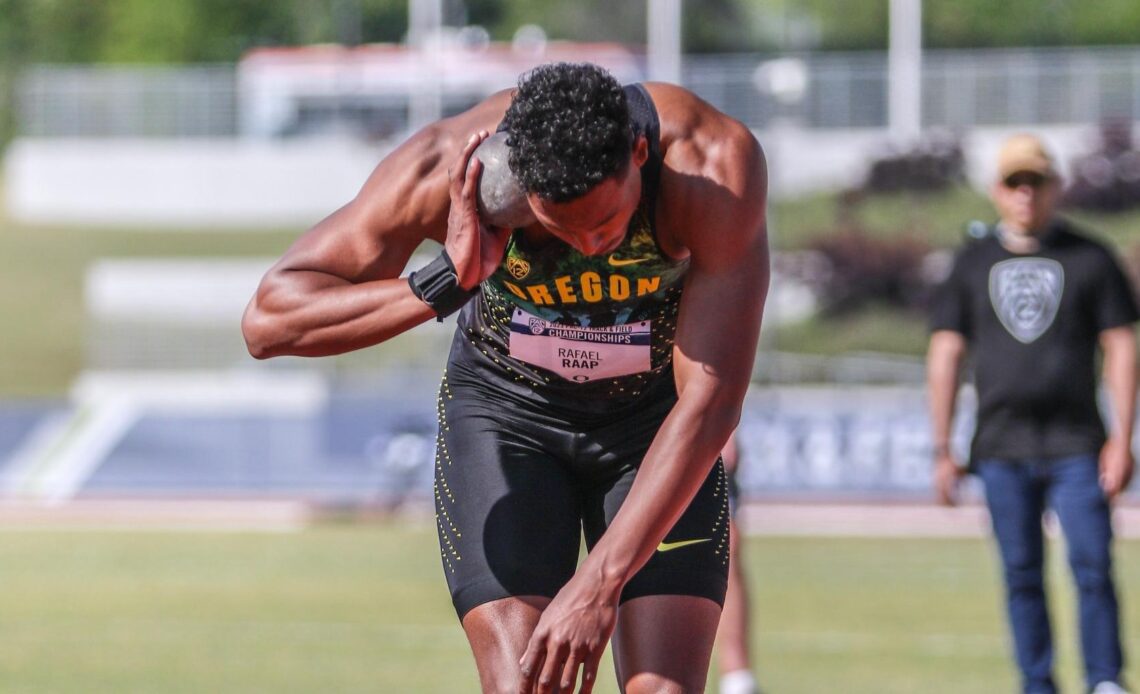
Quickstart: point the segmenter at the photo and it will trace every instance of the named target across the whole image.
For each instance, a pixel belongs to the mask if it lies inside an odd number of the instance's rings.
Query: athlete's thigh
[[[619,610],[618,624],[613,639],[615,666],[625,694],[640,694],[645,692],[697,694],[705,691],[705,683],[721,610],[720,605],[707,598],[677,595],[658,595],[641,597],[627,601]]]
[[[435,504],[443,565],[455,608],[461,620],[473,607],[511,596],[553,596],[573,573],[579,550],[581,529],[579,497],[565,469],[545,451],[545,432],[520,417],[505,415],[503,405],[444,385],[440,397],[435,484]]]

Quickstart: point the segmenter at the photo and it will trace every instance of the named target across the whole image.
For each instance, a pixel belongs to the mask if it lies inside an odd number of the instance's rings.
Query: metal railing
[[[925,126],[964,129],[977,126],[1030,125],[1069,123],[1095,123],[1107,119],[1140,120],[1140,47],[1105,48],[954,50],[927,51],[923,59],[923,122]],[[887,119],[887,62],[885,52],[803,54],[791,57],[805,71],[801,95],[781,96],[756,86],[757,67],[778,57],[748,54],[687,56],[683,83],[709,101],[756,129],[780,117],[813,128],[884,127]]]
[[[1140,47],[1103,48],[943,50],[925,52],[923,63],[923,121],[926,126],[959,129],[982,126],[1094,123],[1107,119],[1140,120]],[[232,136],[239,134],[239,86],[234,65],[166,67],[78,66],[41,65],[25,71],[18,90],[19,128],[22,135],[42,137],[177,137]],[[883,128],[887,118],[887,60],[883,51],[784,55],[746,53],[685,56],[682,82],[714,105],[755,128],[765,128],[778,118],[812,128]],[[361,127],[377,116],[365,108],[371,98],[399,116],[400,94],[353,95],[343,110],[347,117],[362,119]],[[799,75],[794,89],[779,93],[758,78],[757,69],[776,59]],[[280,93],[276,107],[295,110],[302,119],[312,100],[302,94]]]
[[[237,89],[234,65],[225,64],[193,66],[35,66],[24,73],[18,92],[19,134],[34,137],[150,137],[177,138],[233,136],[237,130]]]

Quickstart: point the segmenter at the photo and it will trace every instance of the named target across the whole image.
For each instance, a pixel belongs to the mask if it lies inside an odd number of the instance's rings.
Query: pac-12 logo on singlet
[[[1001,323],[1013,337],[1025,344],[1035,341],[1051,326],[1056,316],[1063,291],[1064,273],[1061,264],[1055,260],[1043,258],[1015,258],[995,264],[990,271],[989,292],[992,305]]]

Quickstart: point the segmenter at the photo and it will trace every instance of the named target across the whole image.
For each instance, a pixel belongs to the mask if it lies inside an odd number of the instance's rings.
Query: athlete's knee
[[[522,683],[522,676],[518,661],[520,656],[515,654],[513,649],[495,648],[488,648],[484,647],[475,655],[482,693],[487,694],[518,694]]]
[[[502,599],[481,604],[466,614],[463,619],[463,625],[474,655],[483,692],[495,694],[504,693],[517,694],[522,682],[522,677],[519,662],[525,650],[531,634],[549,598],[532,596]]]
[[[483,694],[518,694],[521,686],[521,679],[517,673],[501,672],[485,677],[482,671],[480,673],[480,683]]]

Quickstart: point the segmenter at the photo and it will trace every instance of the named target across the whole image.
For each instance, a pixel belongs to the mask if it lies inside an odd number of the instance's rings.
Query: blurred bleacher
[[[242,310],[271,259],[192,260],[106,258],[89,267],[85,284],[86,376],[59,402],[0,403],[0,498],[53,502],[75,499],[212,497],[219,498],[301,499],[322,505],[391,507],[405,502],[430,503],[434,452],[434,396],[450,339],[450,325],[429,323],[391,343],[340,358],[255,363],[245,352],[237,325]],[[371,93],[353,54],[344,52],[319,94],[305,92],[304,81],[286,86],[259,82],[253,107],[249,77],[238,64],[189,67],[39,66],[24,72],[18,93],[21,136],[7,153],[5,183],[11,213],[27,219],[141,227],[274,225],[303,228],[353,195],[374,161],[391,147],[390,135],[406,131],[409,93]],[[871,354],[826,357],[766,351],[759,354],[740,435],[745,461],[740,481],[747,496],[928,499],[930,455],[920,359]],[[869,154],[885,144],[887,59],[883,53],[685,56],[683,83],[758,132],[769,151],[774,189],[782,193],[847,184],[864,173]],[[1049,129],[1063,147],[1074,147],[1103,119],[1140,120],[1140,48],[930,51],[923,58],[923,124],[969,134],[987,149],[1002,132],[1029,127]],[[442,105],[450,113],[513,81],[509,75],[451,95]],[[769,305],[803,309],[806,304],[778,281]],[[968,392],[954,442],[963,453],[971,425]],[[643,67],[624,61],[625,79],[642,78]]]
[[[70,499],[214,497],[229,498],[297,498],[324,505],[390,507],[405,502],[430,502],[435,439],[434,398],[451,338],[452,323],[429,322],[394,341],[358,353],[326,359],[286,358],[257,363],[246,354],[237,320],[271,258],[240,260],[106,259],[90,266],[85,284],[87,373],[75,384],[68,402],[0,409],[0,488],[8,498],[56,502]],[[747,463],[740,479],[745,492],[792,495],[868,493],[917,497],[926,494],[929,456],[920,360],[869,354],[827,358],[768,351],[759,353],[755,369],[756,391],[749,399],[740,437]],[[416,255],[408,266],[425,265],[428,256]]]

